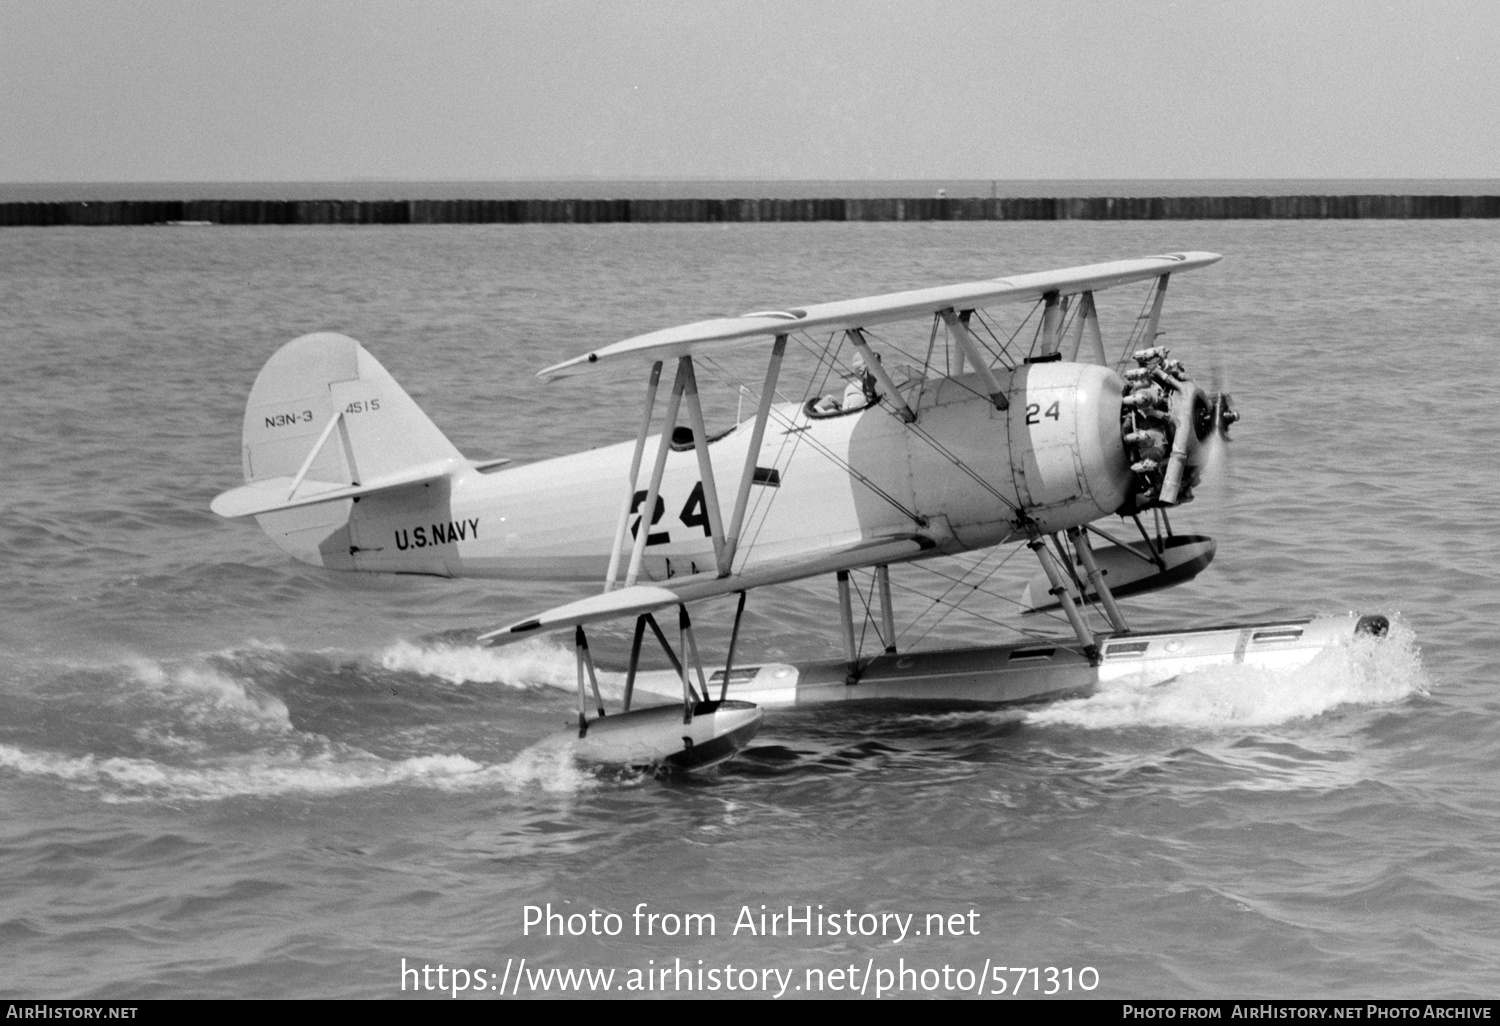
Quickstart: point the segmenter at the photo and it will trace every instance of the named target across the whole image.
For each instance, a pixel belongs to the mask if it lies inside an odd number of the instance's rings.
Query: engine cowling
[[[1092,364],[1056,361],[1030,363],[1016,369],[1012,382],[1008,429],[1011,469],[1017,496],[1026,515],[1044,532],[1060,530],[1114,513],[1131,496],[1135,477],[1121,431],[1123,379],[1108,368]]]
[[[1008,429],[1014,487],[1026,515],[1043,531],[1058,530],[1112,514],[1126,515],[1157,506],[1174,506],[1191,500],[1211,439],[1227,437],[1228,426],[1238,419],[1228,394],[1207,392],[1192,381],[1164,347],[1154,347],[1135,354],[1137,365],[1122,377],[1104,366],[1057,361],[1028,363],[1014,373]]]

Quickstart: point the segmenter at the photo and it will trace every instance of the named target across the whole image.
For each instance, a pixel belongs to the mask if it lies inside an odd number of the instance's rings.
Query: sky
[[[1490,0],[1031,0],[890,0],[419,0],[0,0],[0,182],[449,180],[596,178],[777,179],[1500,178],[1500,134],[1493,125],[1500,102],[1500,4]]]

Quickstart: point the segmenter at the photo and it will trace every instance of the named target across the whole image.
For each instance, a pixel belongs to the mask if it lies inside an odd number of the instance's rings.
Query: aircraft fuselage
[[[883,406],[820,419],[794,403],[775,407],[761,443],[735,570],[752,569],[761,561],[815,554],[872,539],[917,534],[933,543],[927,551],[950,553],[985,547],[1020,536],[1020,510],[1045,533],[1083,524],[1116,511],[1126,498],[1132,477],[1120,430],[1122,379],[1104,367],[1059,361],[1031,364],[1000,375],[1011,405],[998,411],[973,376],[934,379],[902,389],[919,416],[910,426]],[[635,442],[631,441],[572,455],[486,472],[464,466],[445,478],[370,495],[260,515],[260,523],[284,548],[302,560],[335,569],[499,578],[602,581],[609,564]],[[625,558],[643,519],[648,533],[640,579],[655,581],[714,569],[714,547],[697,453],[689,446],[668,453],[658,500],[644,511],[647,471],[641,473],[625,540]],[[752,434],[748,420],[707,443],[720,501],[732,504]],[[652,435],[644,444],[647,466],[660,438]]]

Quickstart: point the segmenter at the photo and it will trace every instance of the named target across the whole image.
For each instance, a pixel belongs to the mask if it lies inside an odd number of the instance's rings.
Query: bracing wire
[[[908,646],[919,644],[960,608],[970,616],[1026,638],[1056,641],[1038,631],[1025,629],[965,607],[964,602],[978,593],[1020,607],[1019,601],[986,588],[987,583],[1016,556],[1017,548],[976,581],[968,580],[986,561],[982,558],[955,577],[923,562],[915,565],[950,584],[936,597],[894,579],[891,584],[895,589],[928,600],[929,605],[892,639],[885,639],[873,613],[874,575],[858,589],[864,614],[858,645],[862,650],[871,625],[886,646],[909,636],[923,619],[941,606],[943,611]],[[794,457],[803,442],[909,519],[923,525],[922,518],[805,431],[797,431],[795,421],[772,407],[770,416],[785,429],[774,464],[782,467],[784,456]],[[838,354],[843,345],[832,336],[820,343],[803,333],[790,334],[802,350],[813,357],[824,373],[811,375],[798,407],[823,385],[839,365]],[[910,425],[915,436],[1010,509],[1019,514],[1022,509],[918,425]],[[1004,342],[979,310],[974,319],[1000,351],[979,340],[990,355],[1004,364],[1018,335],[1040,307],[1038,302]],[[780,489],[761,489],[747,511],[747,524],[753,520],[757,525],[741,550],[748,556],[767,520],[760,512],[768,513]],[[742,382],[711,358],[704,356],[699,358],[719,373],[722,379],[742,394],[758,395],[757,390]],[[916,364],[917,356],[886,337],[866,330],[873,341]],[[922,358],[924,384],[930,369],[940,322],[935,316],[927,352]],[[1098,614],[1095,604],[1086,600],[1086,590],[1080,590],[1085,610]],[[1060,625],[1066,624],[1057,613],[1046,613],[1047,618]],[[964,589],[957,599],[948,598],[958,589]],[[790,399],[777,387],[777,396]]]
[[[1154,300],[1159,279],[1153,279],[1151,285],[1147,290],[1142,305],[1125,343],[1124,349],[1114,367],[1117,373],[1123,370],[1129,362],[1131,355],[1139,344],[1138,336],[1143,336],[1145,325],[1149,317],[1149,310]]]

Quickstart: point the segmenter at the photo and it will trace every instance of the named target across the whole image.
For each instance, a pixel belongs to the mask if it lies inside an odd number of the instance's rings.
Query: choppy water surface
[[[1500,226],[1484,222],[1187,223],[13,230],[0,234],[3,615],[0,622],[0,990],[9,996],[392,996],[402,993],[401,961],[496,974],[523,958],[536,967],[702,968],[880,968],[1095,967],[1098,996],[1494,996],[1500,940],[1500,752],[1495,717],[1500,401],[1490,298],[1500,269]],[[1244,618],[1384,612],[1397,621],[1390,639],[1355,643],[1291,674],[1228,668],[1019,711],[875,709],[771,713],[753,748],[713,777],[677,781],[581,769],[543,739],[570,710],[571,655],[551,639],[493,652],[465,645],[464,635],[579,594],[560,587],[327,574],[289,561],[250,524],[221,522],[206,508],[213,494],[238,482],[240,411],[259,366],[287,338],[333,328],[363,340],[468,455],[539,459],[631,435],[642,388],[637,380],[536,385],[534,370],[602,342],[693,318],[1171,250],[1219,250],[1224,263],[1172,282],[1164,339],[1191,369],[1228,381],[1243,413],[1226,469],[1173,524],[1219,538],[1219,558],[1194,584],[1126,605],[1138,626],[1205,625]],[[758,595],[747,618],[744,652],[797,659],[835,654],[831,581]],[[732,929],[743,906],[855,913],[979,913],[960,936],[762,936]],[[965,615],[937,622],[924,646],[999,638],[1031,566],[1013,558]],[[524,905],[620,913],[620,937],[523,937]],[[632,910],[716,914],[716,937],[634,936]],[[1121,344],[1141,297],[1114,291],[1100,298],[1107,342]],[[935,594],[932,576],[906,567],[897,585]],[[709,418],[727,423],[737,399],[720,387]],[[927,602],[903,591],[908,619]]]

